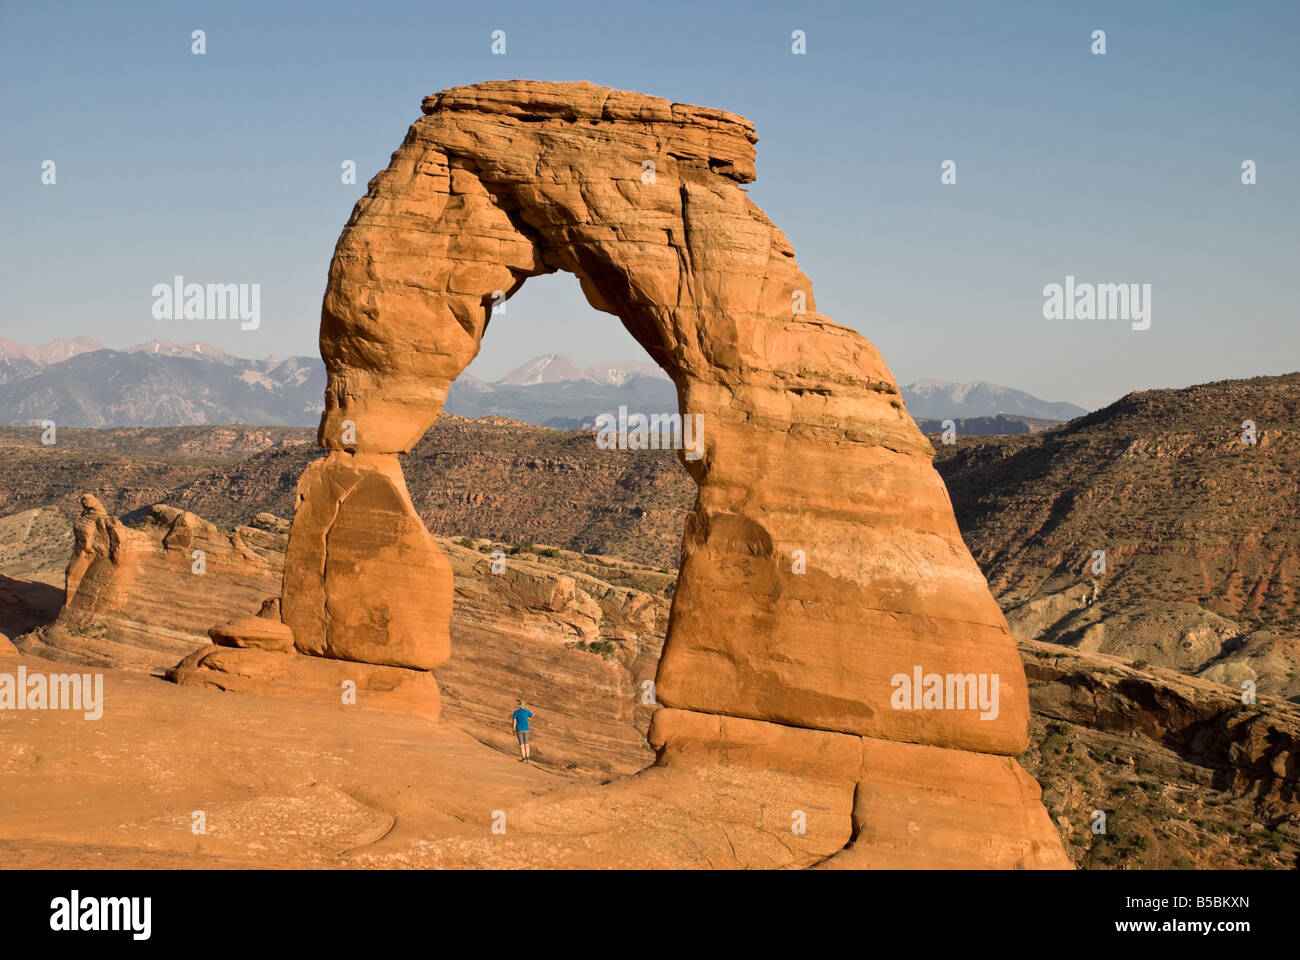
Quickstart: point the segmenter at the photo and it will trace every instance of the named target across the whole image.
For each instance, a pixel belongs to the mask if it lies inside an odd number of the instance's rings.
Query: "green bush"
[[[614,656],[618,651],[618,646],[615,642],[610,640],[601,639],[590,642],[580,640],[575,645],[577,649],[600,655],[603,659],[608,659]]]

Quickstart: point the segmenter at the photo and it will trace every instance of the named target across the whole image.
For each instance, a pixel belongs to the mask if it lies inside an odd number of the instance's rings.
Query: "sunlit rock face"
[[[676,730],[689,729],[694,757],[714,737],[769,737],[765,724],[843,735],[846,782],[859,784],[858,811],[878,811],[898,794],[897,779],[874,771],[868,756],[887,756],[886,771],[924,763],[935,816],[955,802],[969,813],[952,829],[973,831],[954,856],[961,864],[1064,865],[1058,839],[1014,760],[971,765],[966,754],[1014,756],[1026,747],[1028,707],[1024,675],[1005,621],[959,533],[945,487],[930,463],[933,451],[904,409],[895,380],[870,342],[818,313],[811,283],[798,267],[792,246],[742,189],[754,176],[754,127],[735,114],[587,84],[510,81],[455,88],[429,97],[389,166],[371,181],[337,244],[323,305],[320,344],[329,377],[318,442],[335,452],[303,476],[286,564],[283,615],[303,653],[407,668],[434,669],[450,656],[451,572],[411,506],[395,455],[415,445],[440,413],[450,385],[475,357],[493,312],[531,276],[562,270],[574,273],[593,308],[615,315],[678,387],[679,413],[699,416],[698,447],[681,458],[700,491],[684,533],[680,576],[657,680],[657,702],[681,712],[660,730],[667,756]],[[1010,808],[1023,828],[993,845],[977,843],[979,820],[1006,819]],[[996,804],[978,790],[944,791],[985,767],[996,772]],[[924,827],[902,859],[910,864],[952,862],[927,850]],[[889,837],[859,843],[858,861],[875,863],[896,848]],[[679,719],[694,714],[756,722],[723,727]],[[872,753],[862,738],[891,741]]]

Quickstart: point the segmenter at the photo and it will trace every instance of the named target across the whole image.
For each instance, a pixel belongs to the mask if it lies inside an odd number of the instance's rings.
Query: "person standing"
[[[529,721],[533,714],[526,707],[524,700],[520,699],[516,701],[518,706],[512,715],[512,728],[516,734],[520,750],[520,762],[530,763],[530,730]]]

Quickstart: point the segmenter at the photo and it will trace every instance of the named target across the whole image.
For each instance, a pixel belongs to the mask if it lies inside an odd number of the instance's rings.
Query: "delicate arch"
[[[961,538],[929,445],[906,413],[893,377],[870,342],[817,313],[811,283],[798,267],[790,244],[741,188],[754,179],[754,130],[735,114],[585,84],[513,81],[460,87],[429,97],[387,169],[374,177],[337,244],[323,305],[320,346],[330,375],[318,441],[333,452],[304,475],[286,565],[284,614],[303,652],[428,668],[446,660],[452,584],[447,563],[422,527],[417,531],[395,454],[410,449],[439,415],[450,384],[476,355],[498,292],[513,292],[530,276],[562,269],[576,274],[592,306],[615,315],[677,385],[681,412],[703,415],[704,457],[683,462],[700,489],[684,533],[681,569],[657,685],[659,703],[683,710],[988,753],[1017,754],[1026,747],[1028,706],[1023,672],[1007,625]],[[998,711],[894,709],[895,678],[918,672],[999,677]],[[382,575],[366,583],[365,570],[415,572],[428,591],[386,606],[384,618],[336,617],[332,609],[371,602]],[[330,535],[337,524],[370,529],[364,543]],[[794,552],[806,557],[806,572],[795,571]],[[331,576],[341,562],[356,576]]]

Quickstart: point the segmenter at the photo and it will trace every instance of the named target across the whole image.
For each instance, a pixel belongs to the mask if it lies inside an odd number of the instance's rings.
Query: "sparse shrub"
[[[618,650],[618,646],[613,640],[599,639],[589,643],[584,640],[577,641],[573,646],[582,651],[600,655],[603,659],[608,659],[614,656]]]
[[[1063,755],[1069,745],[1068,733],[1070,729],[1068,725],[1057,723],[1049,723],[1046,728],[1046,734],[1041,743],[1040,749],[1045,754],[1049,753],[1058,756]]]
[[[554,558],[558,557],[560,555],[558,550],[553,548],[544,548],[538,551],[538,555],[543,557]]]

